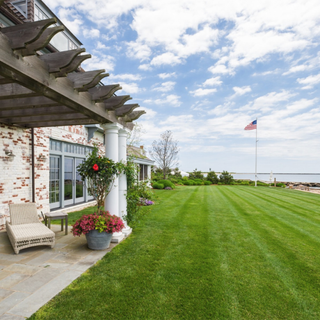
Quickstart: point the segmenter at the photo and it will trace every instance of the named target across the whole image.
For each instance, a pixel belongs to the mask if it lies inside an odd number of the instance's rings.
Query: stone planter
[[[113,234],[111,233],[101,232],[101,233],[97,230],[90,230],[86,235],[87,242],[88,244],[88,248],[94,250],[103,250],[109,248],[112,237]]]

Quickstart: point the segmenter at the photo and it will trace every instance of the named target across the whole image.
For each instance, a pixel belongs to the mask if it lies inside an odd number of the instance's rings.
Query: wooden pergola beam
[[[80,53],[85,52],[85,48],[81,48],[79,49],[78,49],[66,51],[51,53],[40,56],[39,58],[47,64],[49,73],[55,73],[60,72],[62,68],[65,68],[71,64],[72,62]]]
[[[55,35],[60,32],[64,30],[64,26],[57,26],[55,27],[49,28],[44,31],[38,39],[30,44],[27,44],[25,49],[21,49],[20,52],[22,56],[26,56],[33,55],[35,54],[37,50],[40,50],[47,46],[53,37]]]
[[[92,96],[92,100],[96,101],[101,101],[109,98],[117,91],[123,88],[118,84],[112,84],[114,85],[97,86],[88,90],[88,91]]]
[[[127,101],[131,99],[132,99],[129,95],[125,95],[123,96],[115,96],[103,101],[104,106],[106,110],[114,111],[115,110],[118,108],[119,108]]]
[[[69,126],[76,125],[83,125],[92,124],[96,124],[98,123],[94,120],[89,118],[85,119],[79,119],[75,120],[75,119],[70,120],[50,121],[45,121],[29,123],[26,123],[22,126],[20,127],[26,128],[30,128],[47,127],[66,126],[71,125]],[[133,129],[133,125],[131,128],[130,124],[129,122],[127,127],[131,130]]]
[[[30,108],[33,109],[39,107],[54,106],[58,106],[57,102],[54,101],[48,98],[41,96],[37,96],[33,97],[29,97],[10,99],[12,98],[5,100],[1,100],[0,106],[0,110],[7,110],[22,109],[26,109]]]
[[[91,55],[89,54],[85,54],[87,55],[82,55],[78,56],[66,67],[61,69],[60,72],[53,74],[56,77],[63,77],[72,72],[76,70],[84,60],[91,58]]]
[[[22,84],[34,93],[34,95],[42,95],[55,101],[60,105],[64,105],[76,111],[84,114],[99,123],[104,123],[110,121],[110,117],[103,107],[96,104],[91,100],[91,95],[88,93],[79,93],[74,90],[73,83],[66,78],[52,78],[48,72],[46,64],[37,57],[35,56],[26,57],[23,59],[18,59],[14,58],[9,42],[4,35],[0,33],[0,76],[2,76]],[[2,88],[0,88],[0,100],[3,95]],[[119,121],[120,124],[127,125],[123,122]],[[11,89],[11,94],[16,94]]]
[[[35,116],[44,115],[42,116],[51,115],[57,115],[57,114],[65,116],[67,114],[75,114],[73,110],[64,106],[46,106],[44,107],[35,107],[23,108],[19,109],[17,108],[13,109],[9,109],[3,110],[0,107],[0,121],[4,118],[11,118],[20,117],[31,116]]]
[[[51,25],[57,22],[57,19],[53,18],[34,22],[30,22],[26,24],[22,24],[9,27],[1,28],[1,32],[7,36],[10,42],[10,46],[12,50],[24,49],[27,45],[32,43],[39,39],[43,32]]]
[[[134,109],[139,107],[139,104],[126,104],[128,105],[124,105],[115,110],[115,115],[119,117],[122,117],[126,115],[127,114],[131,113]]]
[[[8,83],[10,84],[6,84],[0,85],[0,100],[16,98],[29,97],[35,96],[37,95],[35,92],[16,83]],[[12,79],[8,78],[12,81],[14,80]]]

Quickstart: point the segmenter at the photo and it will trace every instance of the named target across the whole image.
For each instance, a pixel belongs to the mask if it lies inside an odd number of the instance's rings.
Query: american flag
[[[248,125],[243,129],[245,130],[252,130],[257,129],[257,120],[252,121],[249,125]]]

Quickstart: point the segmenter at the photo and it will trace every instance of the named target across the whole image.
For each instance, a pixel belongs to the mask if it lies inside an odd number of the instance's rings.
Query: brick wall
[[[5,220],[9,218],[9,203],[20,203],[32,201],[31,139],[31,129],[22,129],[15,127],[9,127],[4,125],[0,125],[0,222],[0,230],[4,229],[5,224]],[[88,142],[88,134],[87,129],[83,126],[66,126],[64,127],[38,128],[34,129],[35,137],[35,199],[38,209],[46,212],[50,212],[49,203],[49,139],[52,138],[57,140],[91,146],[95,143],[98,145],[102,153],[104,153],[103,138],[103,134],[96,132],[93,139]],[[11,151],[15,157],[11,157],[5,154]]]

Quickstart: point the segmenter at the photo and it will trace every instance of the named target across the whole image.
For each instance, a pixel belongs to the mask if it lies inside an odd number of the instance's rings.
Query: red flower
[[[93,170],[96,171],[100,170],[99,169],[98,165],[96,164],[93,165]]]

